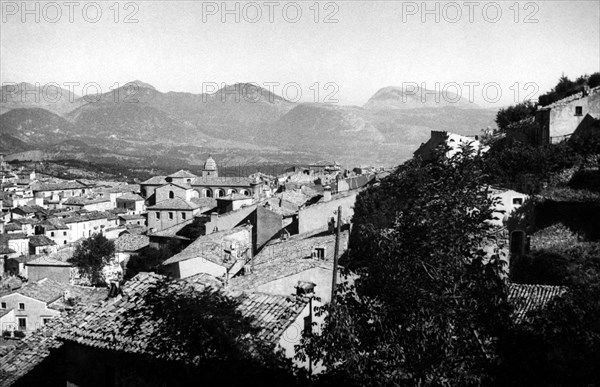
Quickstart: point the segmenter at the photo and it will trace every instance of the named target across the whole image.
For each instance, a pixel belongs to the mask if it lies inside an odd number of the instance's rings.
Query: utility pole
[[[337,282],[338,261],[339,251],[340,236],[341,230],[342,208],[343,207],[339,206],[337,212],[338,218],[337,216],[336,233],[335,246],[333,268],[332,284],[331,303],[332,305],[335,304],[335,297]]]

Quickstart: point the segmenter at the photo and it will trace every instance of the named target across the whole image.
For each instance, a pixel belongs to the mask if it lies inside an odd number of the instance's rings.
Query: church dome
[[[214,160],[210,155],[209,157],[204,164],[204,168],[203,169],[207,171],[215,171],[217,170],[217,166],[215,161]]]

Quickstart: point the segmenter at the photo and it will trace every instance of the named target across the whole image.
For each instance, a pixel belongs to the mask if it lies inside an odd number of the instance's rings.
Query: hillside
[[[379,90],[363,107],[307,103],[293,103],[265,89],[246,83],[239,83],[225,87],[212,94],[198,94],[178,92],[161,92],[147,83],[135,81],[100,96],[98,102],[89,102],[82,98],[75,101],[77,107],[61,117],[49,112],[31,109],[13,110],[2,116],[2,131],[38,149],[69,139],[77,139],[90,146],[111,151],[124,157],[147,157],[149,149],[154,149],[156,156],[166,162],[174,158],[190,164],[201,162],[197,153],[179,150],[191,145],[202,152],[223,153],[226,158],[239,163],[250,162],[279,162],[285,156],[291,162],[309,157],[333,159],[350,164],[397,164],[409,158],[418,146],[429,138],[431,130],[445,130],[463,134],[478,134],[482,128],[493,126],[495,111],[462,104],[424,105],[408,95],[405,103],[398,88],[389,87]],[[74,157],[85,157],[85,153],[72,151]],[[15,150],[27,150],[22,145]]]
[[[0,90],[0,114],[19,108],[42,108],[60,115],[64,114],[76,108],[82,103],[79,96],[64,89],[53,85],[33,84],[22,82],[15,84],[9,84],[5,83]]]

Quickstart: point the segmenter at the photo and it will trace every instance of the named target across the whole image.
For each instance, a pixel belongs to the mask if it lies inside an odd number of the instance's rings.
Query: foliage
[[[303,338],[299,354],[323,364],[327,371],[321,378],[324,383],[354,385],[418,385],[423,386],[480,385],[485,382],[496,361],[495,348],[496,339],[507,322],[510,310],[506,298],[506,287],[501,277],[502,265],[499,254],[487,255],[483,247],[495,241],[492,227],[487,221],[493,218],[492,206],[498,201],[489,197],[483,184],[482,159],[467,152],[462,152],[449,159],[437,156],[429,163],[418,160],[411,160],[377,185],[357,196],[351,240],[351,254],[348,264],[359,277],[355,285],[344,284],[337,289],[335,304],[326,306],[319,311],[326,312],[322,333]]]
[[[527,118],[535,116],[535,113],[537,109],[537,104],[529,100],[527,101],[501,109],[497,113],[495,121],[499,129],[502,131],[506,130],[509,125],[520,121]]]
[[[570,265],[569,259],[559,252],[551,250],[542,250],[521,256],[514,257],[511,262],[510,275],[511,280],[516,283],[531,284],[556,285],[565,285],[567,281],[568,273]]]
[[[566,294],[549,303],[548,307],[534,313],[521,325],[512,328],[502,340],[500,347],[503,361],[500,368],[498,385],[525,386],[579,386],[600,384],[600,370],[597,366],[600,362],[600,244],[582,244],[566,250],[564,254],[570,256],[571,262],[567,279],[569,288]]]
[[[181,251],[182,247],[175,243],[169,243],[168,245],[160,248],[156,248],[148,247],[141,252],[135,255],[132,255],[127,262],[125,273],[125,280],[130,279],[141,272],[153,272],[161,274],[163,270],[161,266],[164,261]]]
[[[68,261],[78,268],[82,273],[88,277],[93,285],[104,285],[104,279],[102,273],[102,269],[111,262],[109,261],[114,257],[115,249],[114,242],[107,239],[102,233],[95,233],[88,238],[83,240],[77,247],[73,256]]]
[[[151,358],[177,360],[163,365],[162,371],[173,375],[174,380],[185,381],[195,385],[199,379],[210,385],[230,386],[245,385],[293,385],[293,379],[291,362],[273,349],[273,345],[257,339],[258,328],[253,322],[253,318],[242,315],[238,308],[240,300],[230,297],[221,291],[208,288],[202,290],[187,282],[169,280],[165,278],[157,282],[144,296],[144,302],[138,304],[123,314],[128,324],[123,333],[133,336],[138,335],[144,323],[152,322],[153,333],[145,350]]]
[[[534,146],[515,141],[506,141],[499,146],[493,147],[484,155],[485,163],[484,169],[490,177],[488,182],[523,192],[539,192],[545,183],[549,181],[550,176],[579,164],[581,157],[572,150],[566,142],[541,146]]]
[[[596,72],[591,75],[590,76],[588,79],[588,85],[591,89],[600,85],[600,72]]]
[[[563,74],[557,83],[551,91],[545,94],[539,96],[539,106],[546,106],[577,93],[582,91],[586,85],[592,88],[598,86],[600,83],[600,73],[597,72],[589,76],[587,75],[583,75],[577,78],[575,82],[571,81],[568,77]]]

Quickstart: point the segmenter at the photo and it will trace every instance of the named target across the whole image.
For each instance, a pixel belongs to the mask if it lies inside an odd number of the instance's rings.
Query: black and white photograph
[[[0,0],[0,387],[389,387],[600,387],[600,0],[405,1],[401,0],[95,0]]]

